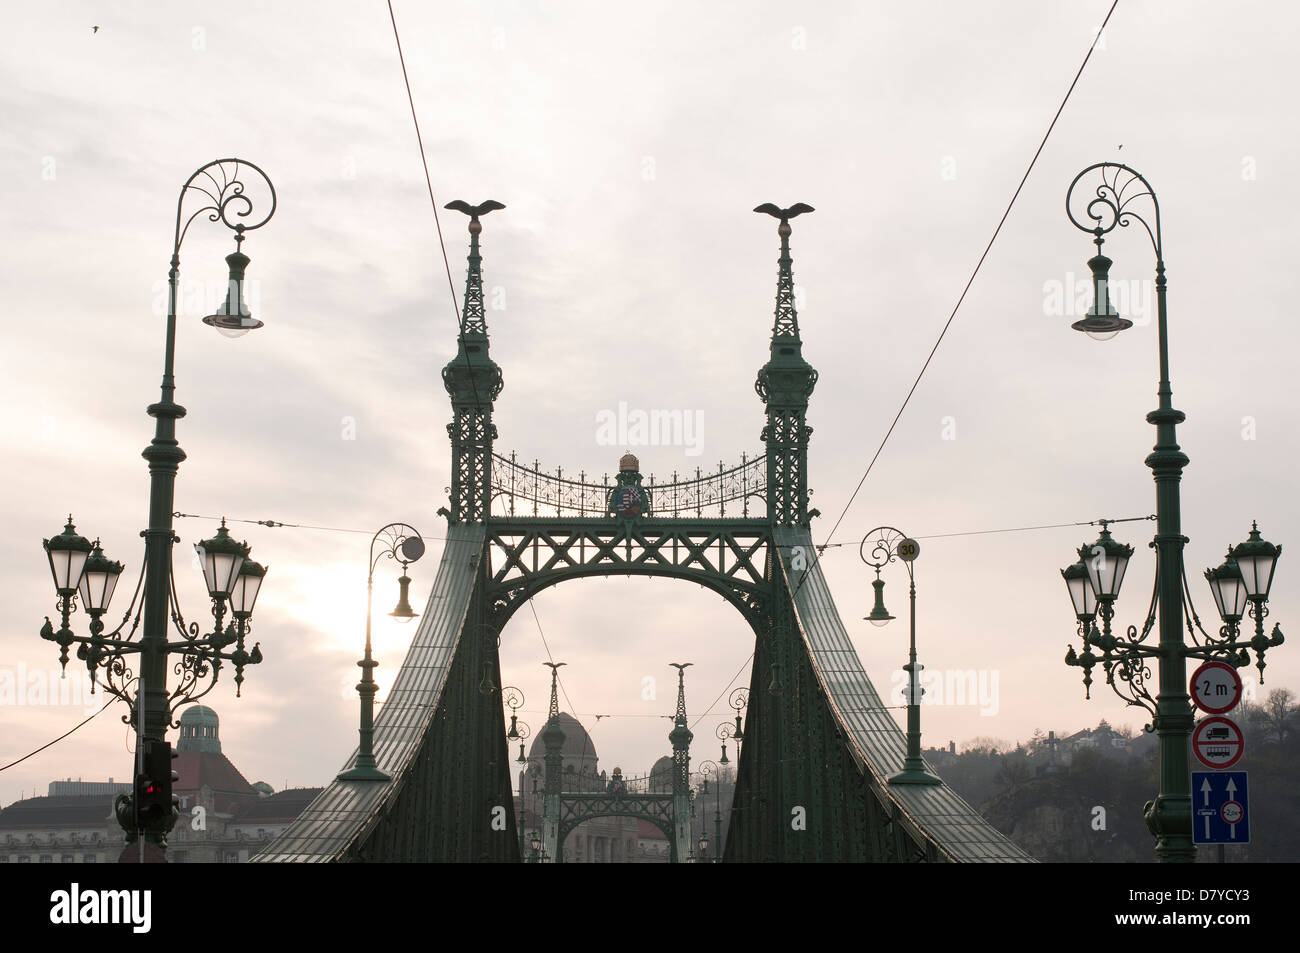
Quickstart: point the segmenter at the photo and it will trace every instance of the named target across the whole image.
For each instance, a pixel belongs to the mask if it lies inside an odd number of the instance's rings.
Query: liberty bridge
[[[764,450],[732,467],[663,482],[641,473],[638,458],[626,454],[614,482],[547,473],[498,452],[493,409],[503,390],[503,372],[490,356],[479,241],[485,215],[504,206],[490,201],[474,207],[459,201],[447,205],[469,215],[470,248],[457,354],[441,372],[453,413],[449,428],[452,468],[446,544],[426,610],[373,728],[373,754],[384,780],[335,779],[254,863],[487,861],[516,862],[525,858],[514,812],[498,650],[501,632],[521,605],[549,586],[598,575],[657,576],[696,583],[721,595],[753,629],[754,658],[726,844],[717,847],[724,862],[1026,862],[1032,860],[944,784],[889,784],[905,766],[907,742],[861,665],[822,574],[810,529],[807,453],[812,430],[805,417],[819,375],[805,359],[795,303],[790,220],[813,209],[806,205],[758,207],[778,220],[780,252],[770,358],[758,371],[755,389],[765,409]],[[560,766],[561,730],[553,675],[549,714],[541,735],[545,747],[542,852],[554,863],[569,832],[584,820],[604,816],[639,817],[664,830],[676,861],[689,857],[690,741],[682,676],[673,720],[671,793],[568,792]]]

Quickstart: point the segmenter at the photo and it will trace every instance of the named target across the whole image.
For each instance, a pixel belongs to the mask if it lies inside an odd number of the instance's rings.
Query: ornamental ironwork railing
[[[753,457],[742,454],[742,463],[729,469],[720,461],[715,471],[696,467],[693,475],[673,472],[670,483],[657,483],[654,475],[643,478],[641,485],[649,492],[649,516],[661,518],[765,517],[767,488],[766,453]],[[588,473],[580,471],[576,480],[565,476],[561,467],[552,473],[542,471],[536,460],[531,467],[521,464],[513,452],[507,457],[494,453],[491,463],[492,515],[499,517],[612,517],[610,493],[618,484],[605,473],[601,483],[588,482]]]

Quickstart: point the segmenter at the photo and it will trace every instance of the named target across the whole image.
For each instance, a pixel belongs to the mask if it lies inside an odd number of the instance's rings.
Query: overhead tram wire
[[[528,603],[531,611],[540,637],[547,655],[548,662],[555,662],[552,655],[538,616],[535,607],[532,596],[529,596]],[[556,679],[559,687],[571,712],[575,710],[565,688],[562,680],[558,675],[558,670],[556,670]]]
[[[750,665],[754,657],[754,653],[752,651],[740,668],[734,675],[717,697],[711,702],[707,709],[699,715],[691,726],[692,730],[705,718],[713,715],[713,708],[732,687],[743,672],[746,667]]]
[[[1101,518],[1092,520],[1020,526],[982,530],[935,534],[918,534],[914,539],[936,539],[1035,531],[1082,526],[1090,526],[1138,521],[1154,521],[1157,517],[1153,514],[1144,516],[1120,518]],[[370,534],[369,530],[325,526],[310,524],[296,524],[277,521],[190,514],[177,511],[172,514],[174,518],[194,518],[206,520],[224,520],[234,523],[243,523],[275,528],[299,528],[311,530],[357,534]],[[827,542],[818,547],[822,550],[854,545],[850,542]],[[447,541],[446,537],[425,536],[425,540]],[[548,659],[553,661],[547,647]]]
[[[827,542],[817,547],[814,556],[814,566],[819,560],[822,552],[829,544],[872,470],[950,327],[1009,215],[1087,65],[1100,37],[1120,0],[1114,0],[1094,38],[1085,56],[1016,189],[943,328],[864,473],[826,538]],[[792,596],[796,596],[810,573],[804,572]]]
[[[401,46],[400,37],[391,0],[387,4],[394,35],[418,144],[428,192],[430,199],[454,311],[457,315],[460,336],[462,341],[465,333],[465,317],[458,304],[446,249],[428,167],[426,154],[424,149],[408,75]],[[477,406],[480,400],[469,359],[468,351],[465,351],[465,364],[475,401]]]
[[[917,535],[914,539],[935,539],[970,536],[1033,531],[1081,526],[1091,526],[1103,524],[1110,524],[1134,521],[1154,521],[1156,517],[1155,513],[1147,516],[1112,519],[1100,519],[1088,521],[1030,526],[1016,527],[1000,529],[924,535]]]
[[[121,700],[114,696],[102,707],[93,713],[71,729],[46,744],[11,762],[0,767],[1,772],[17,765],[52,746],[68,737],[102,713],[115,703]]]

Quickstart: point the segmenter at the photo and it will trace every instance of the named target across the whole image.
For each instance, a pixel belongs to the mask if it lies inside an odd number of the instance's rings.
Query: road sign
[[[1236,707],[1242,697],[1242,682],[1234,667],[1226,663],[1217,661],[1208,661],[1201,665],[1192,675],[1189,691],[1194,705],[1210,715],[1222,715]]]
[[[909,538],[905,538],[898,543],[896,549],[897,555],[904,561],[909,562],[914,560],[919,554],[919,544],[913,539]]]
[[[1230,771],[1208,772],[1195,771],[1191,773],[1193,806],[1193,842],[1197,844],[1245,844],[1250,842],[1247,784],[1247,771]]]
[[[1196,725],[1192,738],[1193,751],[1202,764],[1209,768],[1224,769],[1232,767],[1244,754],[1244,737],[1238,725],[1226,717],[1216,716],[1204,719]]]

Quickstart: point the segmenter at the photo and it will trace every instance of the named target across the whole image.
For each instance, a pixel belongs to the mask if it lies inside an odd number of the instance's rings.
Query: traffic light
[[[171,762],[176,755],[172,752],[170,744],[164,741],[147,741],[145,745],[143,771],[136,776],[134,787],[134,810],[137,830],[154,825],[170,815],[173,808],[172,782],[178,779],[178,775],[171,769]]]

